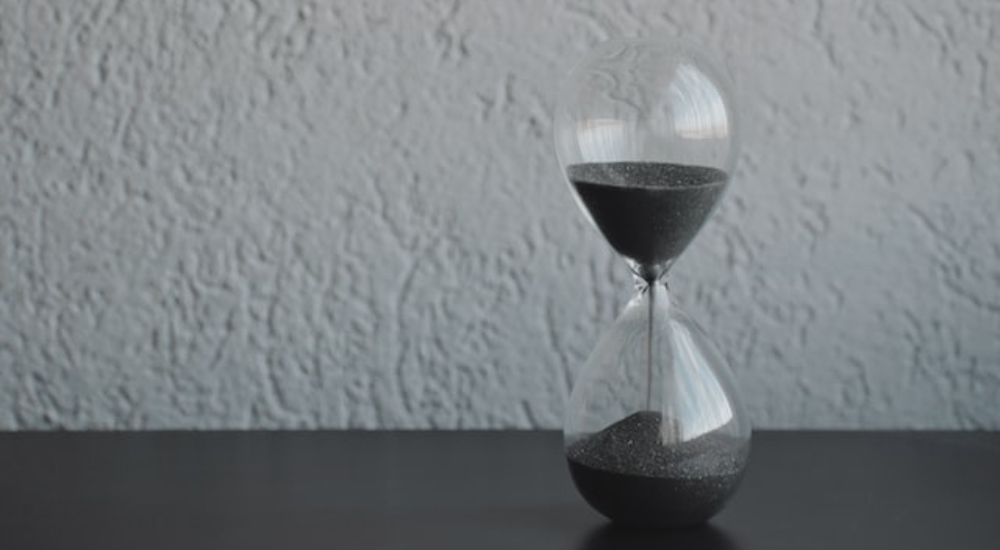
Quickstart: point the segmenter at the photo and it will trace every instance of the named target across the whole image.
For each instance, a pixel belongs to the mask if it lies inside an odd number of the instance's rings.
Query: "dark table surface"
[[[0,549],[97,548],[477,549],[581,550],[650,548],[727,549],[1000,549],[1000,433],[910,432],[757,432],[745,481],[729,506],[706,526],[677,532],[636,532],[612,528],[578,497],[567,474],[559,435],[552,432],[163,432],[151,433],[0,433]]]

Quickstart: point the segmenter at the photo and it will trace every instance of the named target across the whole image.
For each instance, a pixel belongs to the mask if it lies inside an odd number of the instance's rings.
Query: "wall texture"
[[[671,281],[681,303],[712,332],[731,360],[756,424],[769,427],[1000,427],[1000,1],[557,1],[125,2],[0,0],[0,428],[335,427],[557,427],[577,368],[632,292],[627,271],[575,208],[552,155],[550,118],[558,80],[588,47],[613,34],[685,35],[730,63],[744,115],[744,153],[726,201],[676,268]]]

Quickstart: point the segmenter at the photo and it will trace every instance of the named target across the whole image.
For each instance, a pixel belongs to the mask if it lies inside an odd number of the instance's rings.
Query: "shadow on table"
[[[686,550],[736,550],[735,544],[722,530],[708,524],[685,529],[660,531],[652,530],[638,530],[618,527],[613,524],[608,524],[593,530],[580,546],[580,550],[662,550],[670,548],[682,548]]]

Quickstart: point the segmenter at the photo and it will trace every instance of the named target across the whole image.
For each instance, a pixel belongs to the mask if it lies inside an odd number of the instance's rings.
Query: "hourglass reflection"
[[[624,258],[635,276],[637,292],[610,330],[602,336],[583,369],[570,397],[563,431],[569,470],[580,493],[598,511],[618,523],[669,528],[705,521],[720,510],[739,484],[749,452],[750,430],[725,359],[695,322],[677,307],[665,281],[670,268],[698,232],[724,193],[738,152],[733,105],[722,73],[690,46],[666,42],[630,39],[605,42],[588,55],[566,79],[554,119],[557,154],[580,207],[616,252]]]

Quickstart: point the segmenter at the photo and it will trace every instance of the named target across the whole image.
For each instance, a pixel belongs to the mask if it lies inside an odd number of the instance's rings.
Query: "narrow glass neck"
[[[667,268],[660,271],[653,271],[655,270],[646,271],[642,274],[636,272],[636,270],[633,270],[633,279],[636,290],[644,291],[655,284],[660,292],[665,292],[668,290],[667,277]]]
[[[669,261],[653,265],[641,264],[631,261],[628,262],[629,267],[637,281],[637,286],[641,280],[643,286],[647,286],[654,281],[658,281],[665,282],[668,272],[674,260]]]

